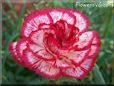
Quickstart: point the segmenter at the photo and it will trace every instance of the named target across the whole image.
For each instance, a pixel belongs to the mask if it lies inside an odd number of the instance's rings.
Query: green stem
[[[97,64],[96,63],[93,69],[94,79],[96,84],[105,84],[105,81],[102,75],[102,73],[101,73]]]
[[[18,32],[16,35],[11,38],[13,40],[11,41],[16,41],[16,40],[19,36]]]

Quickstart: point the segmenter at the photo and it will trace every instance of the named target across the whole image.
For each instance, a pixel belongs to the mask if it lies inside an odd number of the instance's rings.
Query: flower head
[[[17,42],[11,42],[9,46],[9,49],[15,61],[25,67],[29,68],[29,69],[34,71],[38,74],[51,79],[55,79],[61,76],[66,76],[80,79],[86,76],[92,69],[96,60],[97,55],[99,51],[100,45],[100,38],[98,34],[95,30],[91,31],[87,31],[89,26],[89,18],[79,11],[71,9],[65,8],[54,8],[52,9],[43,9],[37,10],[33,12],[25,18],[20,33],[22,38]]]

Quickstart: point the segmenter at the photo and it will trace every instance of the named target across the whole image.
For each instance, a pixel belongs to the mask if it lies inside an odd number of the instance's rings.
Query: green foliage
[[[91,22],[89,31],[90,30],[95,29],[100,33],[101,40],[102,38],[102,43],[100,52],[98,56],[97,63],[94,68],[89,74],[87,77],[81,80],[62,77],[56,80],[50,80],[40,76],[29,70],[19,65],[15,62],[14,61],[8,50],[8,46],[9,42],[18,38],[19,38],[19,31],[26,13],[27,15],[30,10],[27,9],[30,8],[25,2],[21,3],[22,4],[21,7],[22,7],[18,14],[17,12],[16,14],[16,9],[14,9],[15,3],[11,3],[10,0],[7,0],[8,2],[3,3],[3,7],[5,3],[9,5],[9,10],[6,11],[4,7],[3,8],[2,19],[3,25],[2,44],[2,65],[3,75],[2,73],[3,84],[17,84],[21,83],[26,84],[55,84],[59,85],[60,84],[93,84],[113,84],[114,78],[114,54],[113,56],[114,50],[114,40],[113,42],[114,30],[112,16],[112,11],[114,16],[114,9],[113,9],[110,7],[85,7],[75,6],[75,2],[76,3],[74,0],[68,1],[70,0],[49,0],[49,2],[41,0],[32,4],[33,8],[32,10],[48,7],[48,8],[59,7],[73,8],[74,9],[80,10],[85,13],[89,17]],[[80,0],[76,0],[78,1]]]

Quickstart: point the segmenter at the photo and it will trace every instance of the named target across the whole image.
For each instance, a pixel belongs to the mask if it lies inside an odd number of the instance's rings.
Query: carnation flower
[[[96,60],[100,47],[100,38],[98,34],[95,30],[89,31],[88,32],[89,25],[89,21],[88,17],[81,12],[80,11],[66,8],[53,8],[51,9],[43,9],[37,10],[25,17],[20,33],[21,34],[21,38],[19,41],[15,42],[11,42],[9,45],[9,49],[11,54],[16,62],[25,67],[36,72],[39,75],[43,76],[47,78],[54,79],[61,77],[59,76],[71,77],[81,79],[85,77],[92,69]]]

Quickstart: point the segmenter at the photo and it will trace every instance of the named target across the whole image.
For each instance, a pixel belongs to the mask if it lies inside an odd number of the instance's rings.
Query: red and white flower
[[[29,69],[34,71],[40,75],[46,77],[46,78],[55,79],[61,76],[66,76],[80,79],[86,76],[92,69],[96,60],[100,47],[100,38],[98,34],[95,30],[91,31],[87,31],[89,26],[89,20],[87,16],[86,16],[81,12],[76,10],[65,8],[54,8],[52,9],[43,9],[37,10],[33,12],[25,18],[20,33],[22,38],[17,42],[11,42],[9,46],[10,53],[11,53],[14,58],[15,61],[25,67],[29,68]]]

